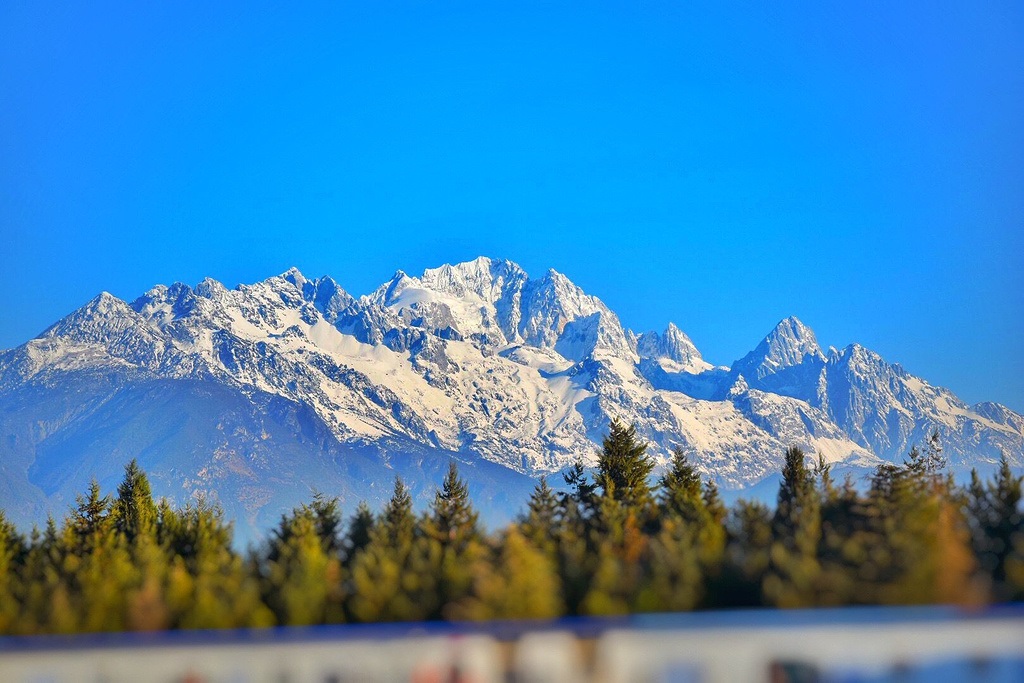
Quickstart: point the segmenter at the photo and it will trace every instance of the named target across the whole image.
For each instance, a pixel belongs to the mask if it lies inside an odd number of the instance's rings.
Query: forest
[[[959,486],[948,473],[937,435],[911,450],[901,465],[879,465],[867,484],[835,480],[827,463],[813,462],[796,446],[786,451],[775,508],[743,500],[726,508],[713,482],[703,479],[682,451],[677,451],[662,476],[653,478],[655,464],[633,426],[613,422],[592,471],[575,462],[556,491],[541,479],[520,516],[504,529],[483,530],[469,491],[454,462],[428,508],[417,514],[408,488],[397,478],[391,499],[377,513],[362,503],[346,517],[335,498],[320,493],[282,517],[263,543],[240,553],[232,545],[232,527],[217,507],[200,500],[181,507],[153,499],[146,475],[133,460],[114,494],[104,495],[95,481],[60,522],[50,518],[44,529],[18,530],[0,512],[0,635],[299,625],[351,622],[508,619],[737,608],[939,603],[980,605],[1024,599],[1024,523],[1021,512],[1021,478],[1014,475],[1005,457],[993,477]]]

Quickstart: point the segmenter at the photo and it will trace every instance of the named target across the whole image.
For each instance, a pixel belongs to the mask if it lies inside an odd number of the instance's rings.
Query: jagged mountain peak
[[[733,365],[733,374],[744,374],[749,380],[754,382],[792,367],[801,365],[808,361],[824,362],[825,357],[812,330],[793,315],[780,321],[752,351]]]
[[[807,326],[796,316],[789,316],[780,321],[766,337],[765,340],[778,347],[783,346],[787,349],[799,350],[805,355],[821,355],[821,350],[813,330]]]
[[[106,325],[113,321],[128,317],[134,313],[128,303],[108,292],[104,291],[44,331],[40,336],[45,337],[59,336],[83,327],[93,328],[99,325]]]
[[[671,321],[664,332],[660,334],[655,331],[644,332],[637,339],[637,352],[641,358],[660,359],[666,359],[685,366],[706,366],[699,351],[688,336],[677,326]]]
[[[0,427],[17,430],[28,424],[48,424],[48,429],[19,432],[18,453],[30,464],[41,440],[62,429],[68,459],[81,457],[70,447],[106,429],[96,451],[130,456],[153,452],[173,460],[176,446],[199,435],[200,448],[222,466],[221,481],[179,459],[174,476],[188,478],[188,490],[236,491],[235,510],[263,506],[252,496],[246,468],[257,467],[264,497],[286,478],[300,494],[364,448],[396,470],[432,462],[430,454],[475,458],[531,474],[554,472],[576,458],[592,458],[611,415],[634,422],[658,459],[664,459],[679,444],[708,475],[729,486],[752,484],[776,469],[787,445],[798,444],[833,461],[876,456],[898,462],[912,443],[938,425],[952,463],[995,457],[1003,449],[1019,464],[1024,453],[1024,417],[995,404],[965,405],[949,392],[911,376],[856,343],[823,355],[813,332],[797,318],[785,318],[733,369],[708,367],[688,336],[672,322],[662,331],[633,336],[606,305],[554,269],[533,280],[515,263],[483,257],[427,270],[418,278],[400,271],[372,294],[355,301],[329,276],[310,280],[294,269],[259,282],[228,289],[216,280],[154,287],[130,306],[105,292],[59,323],[61,329],[6,353],[0,367]],[[112,392],[127,392],[116,412],[135,417],[123,429],[105,416],[92,420],[82,410],[79,385],[95,393],[95,406],[107,404]],[[309,469],[310,439],[325,449],[324,471]],[[182,396],[151,414],[152,396]],[[194,410],[205,426],[183,420],[181,411]],[[53,472],[84,471],[53,459]],[[155,415],[175,441],[151,428]],[[290,452],[292,472],[276,458]],[[123,459],[103,465],[116,474]],[[32,491],[27,469],[18,481]],[[393,457],[410,451],[422,453],[415,459]]]
[[[215,299],[220,297],[227,293],[228,289],[222,282],[210,277],[206,277],[196,285],[194,290],[197,295],[209,299]]]
[[[297,267],[293,266],[277,277],[291,283],[299,289],[302,290],[308,280],[300,271]]]
[[[833,364],[843,364],[891,368],[905,374],[901,367],[897,365],[891,365],[878,353],[858,343],[852,343],[829,354],[828,361]]]
[[[520,286],[528,277],[525,271],[515,262],[481,256],[473,260],[455,264],[446,264],[439,267],[425,270],[419,281],[424,287],[462,297],[472,293],[486,302],[493,303],[505,296],[509,287]]]
[[[127,306],[126,302],[106,291],[102,291],[88,302],[80,309],[84,312],[97,313],[108,313],[118,311]]]

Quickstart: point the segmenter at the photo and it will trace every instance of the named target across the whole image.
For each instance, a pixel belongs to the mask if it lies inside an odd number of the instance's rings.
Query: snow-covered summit
[[[389,468],[413,476],[452,456],[517,477],[558,471],[577,458],[591,463],[611,419],[634,422],[659,460],[681,447],[703,472],[728,487],[746,487],[775,472],[790,444],[853,468],[902,459],[909,445],[938,428],[953,463],[993,461],[1004,450],[1015,464],[1024,464],[1024,417],[995,404],[969,405],[857,344],[823,354],[812,330],[795,318],[784,319],[749,353],[729,368],[711,366],[680,327],[636,335],[602,302],[553,269],[534,279],[513,262],[484,258],[425,270],[418,278],[401,272],[369,294],[355,298],[329,277],[310,278],[294,268],[259,282],[228,288],[215,280],[155,286],[129,304],[104,292],[26,344],[0,354],[0,470],[15,489],[37,502],[58,490],[71,491],[73,473],[106,468],[112,477],[130,457],[167,464],[166,482],[178,482],[188,494],[240,495],[235,512],[253,519],[273,501],[297,502],[317,480],[347,481],[364,496],[385,485]],[[298,498],[276,498],[283,486]]]
[[[640,357],[656,360],[667,360],[677,364],[681,369],[696,373],[710,369],[711,365],[704,361],[699,351],[689,337],[680,329],[671,321],[664,333],[660,334],[654,331],[645,332],[637,338],[637,351]]]
[[[750,380],[761,380],[768,376],[802,364],[810,360],[824,361],[825,357],[812,330],[793,315],[780,321],[752,351],[733,365],[734,371],[745,376]]]

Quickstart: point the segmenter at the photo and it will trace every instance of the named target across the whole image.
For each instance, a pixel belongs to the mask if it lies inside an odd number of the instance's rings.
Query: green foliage
[[[610,431],[603,441],[602,451],[599,457],[596,478],[597,487],[601,490],[603,497],[619,501],[630,507],[640,507],[651,501],[652,494],[648,479],[654,468],[656,462],[646,453],[647,445],[638,439],[635,425],[625,426],[617,420],[612,420]]]
[[[461,551],[479,535],[478,513],[474,510],[469,498],[468,487],[465,481],[459,477],[458,468],[455,462],[451,461],[441,489],[437,491],[431,507],[431,513],[426,520],[425,529],[426,535],[444,547]]]
[[[553,565],[548,557],[529,542],[516,527],[512,525],[501,540],[498,548],[482,558],[476,569],[470,594],[453,607],[449,615],[459,619],[548,619],[560,616],[564,610],[561,599],[559,582]]]
[[[1001,459],[999,468],[992,480],[982,483],[974,470],[968,490],[967,504],[971,527],[972,544],[982,575],[989,578],[994,596],[998,600],[1011,600],[1020,597],[1024,582],[1012,575],[1010,568],[1014,562],[1018,562],[1019,550],[1024,544],[1024,516],[1021,511],[1022,477],[1014,476],[1004,453]]]
[[[112,516],[116,529],[130,540],[143,533],[152,532],[157,516],[157,509],[152,497],[150,485],[147,477],[133,458],[125,468],[124,478],[117,491],[117,496],[113,503]]]
[[[444,618],[446,608],[456,603],[468,594],[472,583],[474,566],[483,552],[482,537],[478,524],[478,514],[470,502],[467,483],[459,477],[457,465],[452,461],[441,489],[437,491],[429,512],[422,524],[423,532],[414,545],[410,565],[416,574],[407,580],[420,586],[420,604],[429,606],[427,618]],[[436,578],[434,582],[424,574]]]
[[[660,481],[661,494],[660,499],[661,507],[664,514],[676,515],[689,522],[699,522],[708,514],[703,495],[700,477],[696,469],[689,463],[683,450],[677,447],[667,470]]]
[[[531,495],[528,503],[526,515],[521,518],[520,522],[521,532],[534,547],[540,550],[550,559],[554,559],[556,552],[556,534],[559,521],[559,499],[547,483],[546,478],[542,477]]]
[[[771,511],[762,503],[739,500],[730,512],[727,522],[727,542],[721,577],[716,586],[717,604],[724,607],[752,607],[764,604],[763,583],[768,572],[773,538]]]
[[[410,574],[410,563],[416,531],[416,522],[412,509],[412,500],[408,490],[400,478],[396,477],[393,495],[386,505],[376,526],[371,529],[369,543],[351,559],[351,596],[348,608],[353,619],[366,622],[414,620],[425,616],[412,601],[410,582],[420,578]]]
[[[816,587],[820,570],[817,551],[821,535],[820,500],[816,490],[814,474],[807,468],[803,451],[796,446],[787,450],[773,523],[775,540],[770,549],[770,568],[764,582],[764,595],[771,604],[782,607],[810,606],[816,603]]]
[[[369,545],[373,528],[376,522],[375,517],[366,502],[360,502],[355,513],[350,521],[345,544],[345,566],[349,567],[360,552]]]
[[[0,633],[6,633],[11,632],[18,619],[19,611],[18,594],[19,590],[17,569],[22,562],[27,551],[24,540],[18,533],[14,526],[7,521],[4,514],[0,511]]]
[[[93,482],[60,523],[50,517],[45,527],[23,535],[0,514],[0,634],[228,627],[437,619],[537,618],[731,607],[999,601],[1024,598],[1024,520],[1021,513],[1022,477],[1014,475],[1005,457],[989,482],[974,475],[966,489],[957,488],[945,472],[937,433],[921,448],[913,448],[902,465],[878,466],[865,492],[848,481],[837,485],[822,458],[811,468],[798,447],[786,451],[776,508],[742,501],[726,509],[715,486],[678,450],[655,486],[649,482],[653,464],[633,428],[614,423],[600,455],[593,480],[580,461],[565,473],[566,491],[556,492],[542,478],[516,523],[489,535],[481,529],[468,487],[453,463],[428,509],[417,517],[408,487],[396,478],[392,497],[378,514],[362,503],[345,524],[337,499],[319,494],[282,517],[266,541],[243,556],[232,547],[233,532],[219,508],[200,498],[181,508],[153,500],[145,473],[131,461],[113,499]]]
[[[336,534],[320,535],[326,529],[320,522],[317,510],[312,506],[302,506],[283,516],[271,540],[264,567],[263,597],[282,625],[306,625],[343,620],[343,588],[340,557],[332,555],[332,546],[336,541]]]

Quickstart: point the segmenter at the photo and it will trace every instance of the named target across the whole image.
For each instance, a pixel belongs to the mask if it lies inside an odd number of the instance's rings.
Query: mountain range
[[[296,268],[258,283],[229,288],[209,278],[196,285],[158,285],[130,303],[103,292],[23,346],[0,352],[0,509],[19,524],[39,523],[48,513],[61,515],[94,476],[106,490],[114,489],[126,462],[135,457],[151,476],[155,493],[183,503],[201,496],[222,506],[244,539],[254,537],[315,490],[338,496],[349,511],[359,499],[378,505],[389,496],[396,473],[409,483],[421,504],[429,498],[452,458],[456,459],[488,521],[502,522],[522,507],[538,476],[557,473],[578,458],[591,465],[612,418],[634,423],[660,463],[681,447],[704,474],[726,489],[747,489],[776,473],[790,444],[852,473],[903,459],[910,447],[936,430],[953,469],[991,464],[1004,452],[1016,468],[1024,464],[1024,417],[997,403],[968,404],[858,344],[822,350],[812,330],[793,316],[782,321],[745,356],[728,367],[709,364],[684,331],[672,323],[662,332],[634,333],[602,302],[553,269],[535,279],[513,262],[482,258],[410,276],[400,271],[367,296],[353,297],[331,278],[306,279]]]

